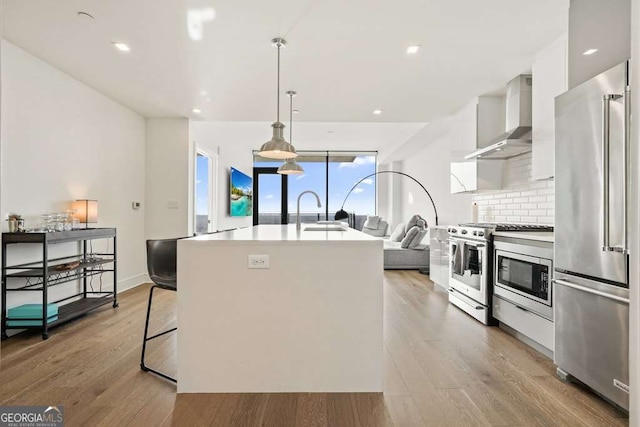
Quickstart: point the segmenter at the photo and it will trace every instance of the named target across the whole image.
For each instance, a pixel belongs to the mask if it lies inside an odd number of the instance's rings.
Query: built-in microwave
[[[523,245],[518,243],[495,241],[494,246],[494,283],[495,289],[494,293],[517,304],[523,305],[527,308],[547,316],[551,314],[552,298],[552,281],[553,263],[552,258],[553,254],[551,244],[549,248],[537,246]]]

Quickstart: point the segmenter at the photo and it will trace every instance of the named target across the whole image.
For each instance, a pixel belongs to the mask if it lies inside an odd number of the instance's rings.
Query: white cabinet
[[[632,24],[638,25],[630,18],[632,0],[617,0],[613,1],[593,0],[571,0],[569,9],[568,30],[568,87],[572,88],[627,60],[631,57],[631,30]],[[590,49],[598,49],[595,53],[588,55],[583,54]]]
[[[464,161],[452,162],[450,166],[450,189],[452,194],[477,191],[482,190],[493,190],[502,188],[502,179],[504,162],[500,160],[491,160],[473,159]]]
[[[445,226],[430,227],[430,268],[429,272],[430,278],[434,283],[445,289],[448,289],[449,269],[449,248],[447,227]]]
[[[505,131],[505,110],[504,97],[482,96],[472,101],[454,115],[450,136],[453,146],[465,151],[452,156],[450,175],[451,194],[481,190],[500,189],[502,184],[502,162],[487,160],[472,160],[464,161],[464,155],[477,149],[488,145],[491,140]]]
[[[532,68],[533,75],[532,102],[532,178],[537,180],[553,177],[554,173],[555,121],[554,114],[554,98],[567,90],[567,38],[565,34],[538,54]]]

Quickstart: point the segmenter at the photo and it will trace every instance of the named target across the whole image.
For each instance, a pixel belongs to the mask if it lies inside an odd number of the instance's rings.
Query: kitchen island
[[[352,229],[344,231],[297,231],[295,225],[262,225],[243,229],[180,240],[178,246],[178,393],[254,392],[381,392],[383,373],[383,248],[381,240]]]

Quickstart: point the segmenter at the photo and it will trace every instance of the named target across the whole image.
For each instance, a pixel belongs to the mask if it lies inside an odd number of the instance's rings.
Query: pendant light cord
[[[289,143],[292,144],[292,118],[293,110],[292,106],[293,94],[294,93],[289,94],[290,100],[290,134]]]
[[[278,49],[277,58],[277,122],[280,122],[279,118],[280,92],[280,56],[281,44],[282,43],[278,42],[277,49]]]

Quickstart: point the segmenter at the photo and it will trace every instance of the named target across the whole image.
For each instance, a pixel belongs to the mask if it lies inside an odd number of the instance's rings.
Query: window
[[[275,199],[282,192],[280,180],[261,179],[258,183],[259,207],[257,223],[281,223],[269,217],[282,216],[281,202],[287,206],[286,217],[282,223],[296,223],[297,198],[303,191],[310,190],[318,194],[323,207],[318,209],[316,199],[311,195],[306,195],[300,200],[301,222],[311,223],[321,220],[332,220],[335,214],[342,206],[344,200],[352,187],[362,179],[376,172],[377,152],[326,152],[298,151],[299,155],[296,160],[305,170],[304,174],[286,176],[287,186],[284,203],[281,198]],[[365,179],[353,190],[344,206],[345,210],[356,214],[356,227],[362,226],[365,216],[376,214],[376,176]],[[283,163],[254,155],[254,171],[259,170],[263,173],[268,168],[276,168]]]

